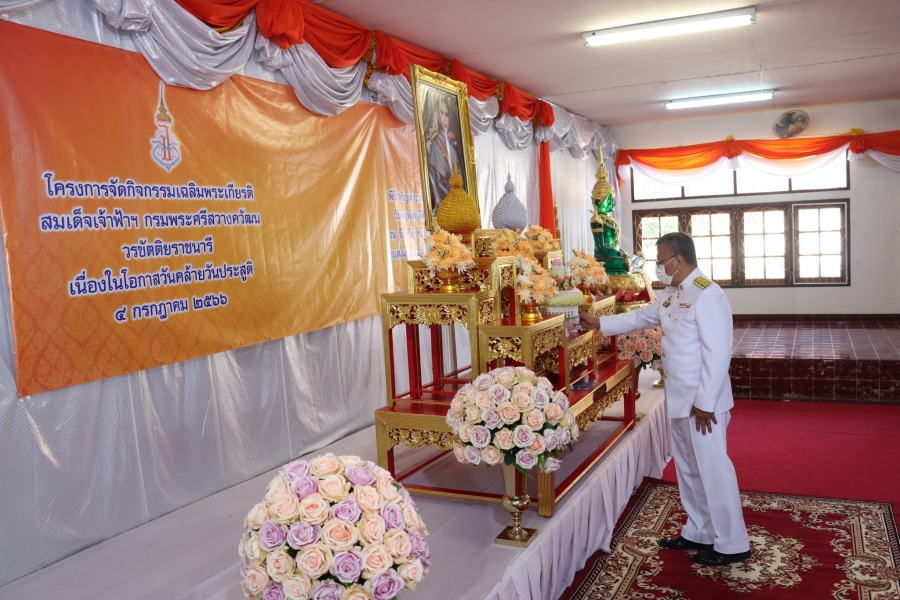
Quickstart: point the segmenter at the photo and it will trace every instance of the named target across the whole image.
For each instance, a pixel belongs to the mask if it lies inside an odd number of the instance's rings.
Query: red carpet
[[[832,498],[878,501],[891,503],[895,514],[900,515],[900,407],[882,405],[809,402],[787,402],[738,400],[728,430],[728,450],[736,469],[740,490]],[[676,482],[674,462],[670,462],[663,477],[666,481]]]
[[[882,502],[891,504],[894,514],[900,514],[900,407],[866,404],[786,402],[737,400],[728,432],[729,453],[735,466],[741,489],[776,494]],[[591,557],[561,598],[567,600],[597,571],[591,568],[606,560],[607,556],[599,551]],[[699,599],[725,597],[718,594],[703,595],[699,588],[688,587],[686,595],[673,597]],[[676,482],[674,463],[670,463],[663,477],[667,481]],[[639,499],[636,495],[626,509],[620,521],[621,526]],[[765,598],[772,597],[763,590],[750,595]],[[602,595],[587,595],[583,598],[602,598]],[[622,596],[629,599],[643,596]],[[832,598],[830,593],[820,597]]]
[[[717,568],[693,565],[693,552],[665,550],[658,546],[658,538],[677,535],[686,519],[675,485],[652,481],[631,508],[612,541],[612,554],[601,556],[589,564],[589,571],[578,586],[564,597],[574,600],[611,600],[618,599],[669,600],[740,599],[749,596],[779,600],[817,600],[829,598],[844,600],[884,600],[900,598],[897,567],[900,562],[900,547],[891,510],[886,503],[847,501],[761,493],[742,493],[742,500],[753,556],[744,562]]]

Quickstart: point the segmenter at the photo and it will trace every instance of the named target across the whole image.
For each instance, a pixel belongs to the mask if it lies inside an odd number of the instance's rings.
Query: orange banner
[[[289,87],[236,76],[209,92],[165,87],[140,55],[0,21],[0,201],[10,289],[19,395],[28,395],[288,336],[378,314],[380,293],[404,286],[405,258],[415,253],[423,226],[415,132],[394,118],[387,108],[361,103],[336,117],[314,116],[300,105]]]

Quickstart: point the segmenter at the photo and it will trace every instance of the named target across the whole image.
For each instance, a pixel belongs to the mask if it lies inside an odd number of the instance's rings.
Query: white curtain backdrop
[[[498,132],[490,132],[474,138],[478,195],[483,228],[492,228],[492,213],[503,194],[508,174],[512,176],[516,195],[526,208],[529,224],[539,223],[539,192],[538,147],[534,146],[524,150],[513,150],[508,147]]]
[[[590,193],[594,184],[598,161],[595,156],[589,155],[584,161],[574,157],[568,152],[563,150],[551,153],[551,176],[553,189],[559,214],[561,233],[559,237],[567,260],[571,259],[573,249],[578,249],[593,254],[594,245],[590,225],[592,210]]]

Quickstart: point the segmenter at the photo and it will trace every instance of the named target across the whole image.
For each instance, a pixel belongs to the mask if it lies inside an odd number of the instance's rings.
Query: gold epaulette
[[[702,289],[704,289],[709,286],[713,282],[703,277],[698,277],[693,280],[693,283]]]

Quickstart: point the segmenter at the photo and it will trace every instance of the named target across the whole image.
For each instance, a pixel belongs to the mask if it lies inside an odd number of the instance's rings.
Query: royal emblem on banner
[[[165,84],[160,81],[159,103],[155,119],[156,124],[158,128],[155,137],[151,139],[152,150],[151,155],[154,160],[168,171],[175,167],[181,161],[181,156],[176,139],[172,130],[175,124],[173,119],[166,108],[164,95]]]

